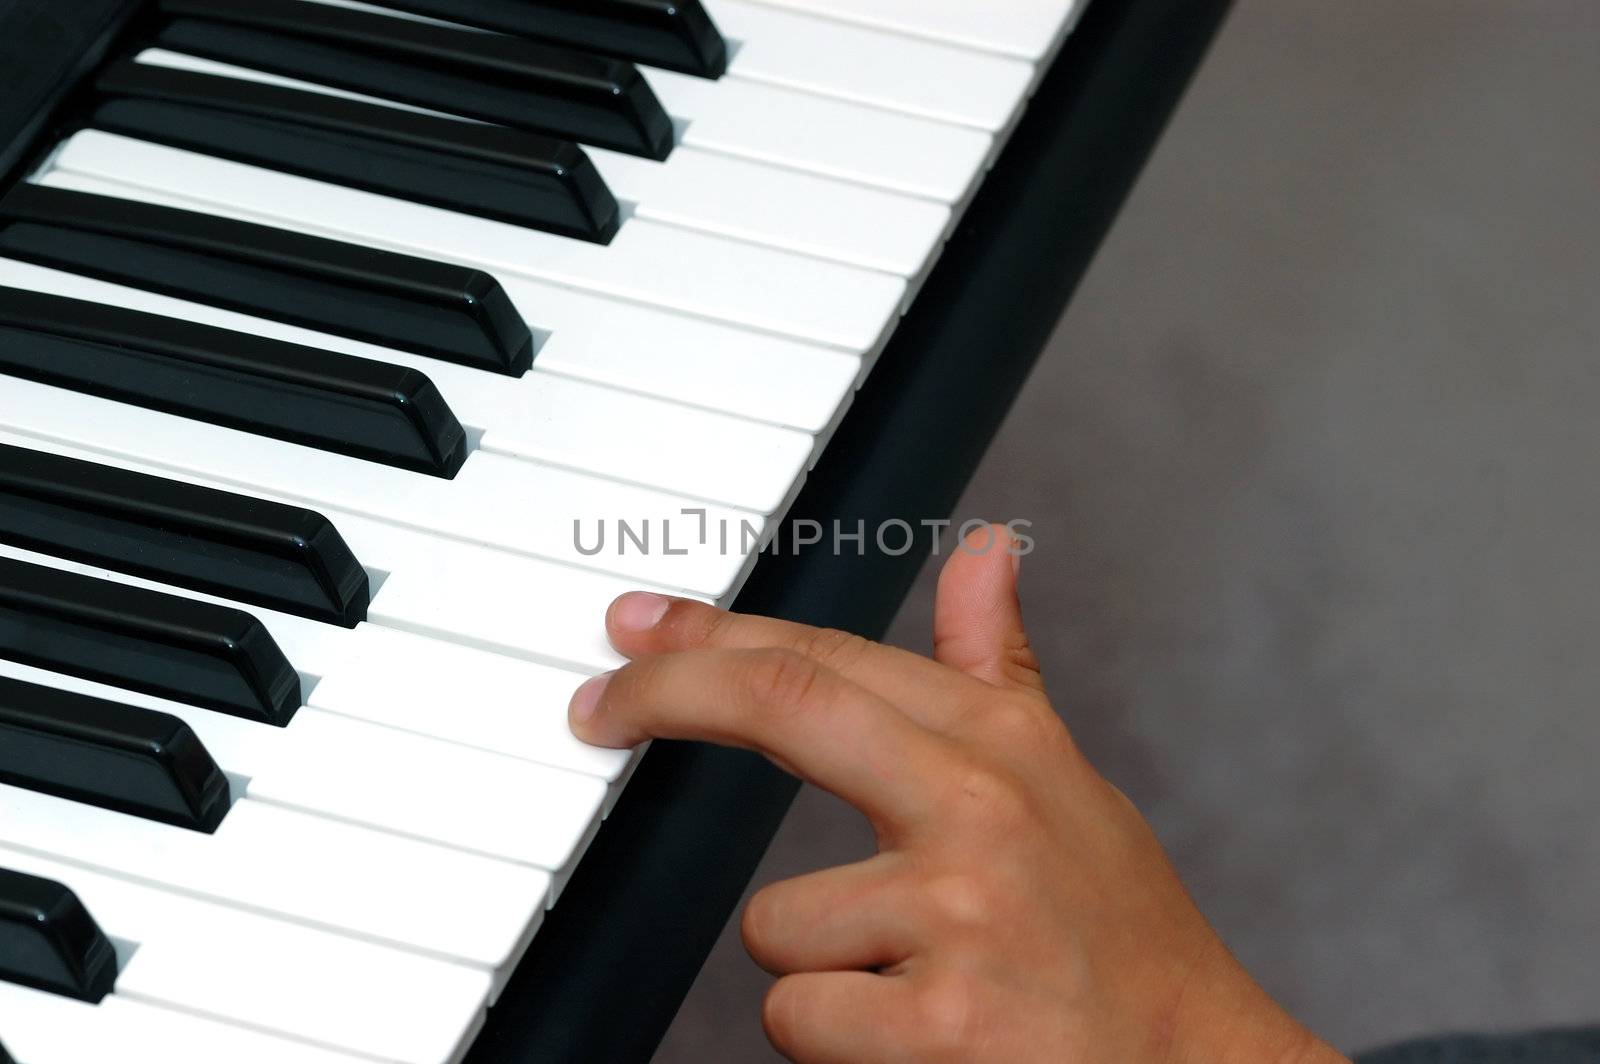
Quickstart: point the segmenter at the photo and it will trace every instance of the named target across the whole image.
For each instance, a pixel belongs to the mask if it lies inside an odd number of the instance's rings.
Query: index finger
[[[585,684],[573,698],[569,716],[577,737],[600,746],[627,747],[652,738],[699,740],[757,751],[790,772],[850,802],[877,823],[905,827],[924,819],[940,786],[954,776],[949,741],[918,725],[888,702],[801,654],[781,649],[699,651],[649,657]]]
[[[606,612],[607,632],[615,648],[631,658],[690,650],[779,648],[799,653],[883,698],[926,727],[944,731],[963,715],[972,702],[992,694],[972,678],[922,655],[881,644],[843,631],[825,629],[754,615],[728,612],[697,601],[635,591],[619,597]]]

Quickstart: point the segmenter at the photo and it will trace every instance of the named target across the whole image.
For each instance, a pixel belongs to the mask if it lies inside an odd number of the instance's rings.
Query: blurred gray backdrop
[[[1207,914],[1268,989],[1347,1051],[1422,1032],[1600,1019],[1600,480],[1600,3],[1584,0],[1249,0],[1240,4],[960,511],[960,517],[1032,518],[1040,548],[1024,565],[1025,602],[1058,706],[1097,763],[1151,818]],[[726,933],[657,1061],[775,1061],[760,1035],[758,1005],[767,981]],[[869,838],[854,816],[824,795],[804,794],[758,876],[761,883],[865,855]],[[905,606],[894,640],[925,647],[932,572]]]

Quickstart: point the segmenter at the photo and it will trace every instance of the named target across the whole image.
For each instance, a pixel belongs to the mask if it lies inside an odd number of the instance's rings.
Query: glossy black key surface
[[[466,433],[429,379],[415,370],[154,315],[30,291],[0,288],[0,373],[436,476],[453,477],[467,458]]]
[[[624,58],[649,65],[714,78],[727,72],[728,46],[699,0],[382,0],[382,6]]]
[[[287,725],[302,703],[300,678],[262,623],[242,611],[10,559],[0,559],[0,657],[37,667],[277,726]]]
[[[483,271],[199,213],[82,192],[21,183],[0,199],[0,255],[82,274],[506,375],[521,375],[531,367],[534,346],[531,331],[495,277]]]
[[[0,782],[205,833],[214,832],[228,810],[231,798],[229,781],[187,723],[171,715],[0,676]]]
[[[643,76],[631,63],[501,35],[292,0],[162,0],[160,10],[180,17],[158,29],[151,43],[175,51],[439,111],[663,160],[673,147],[673,123]]]
[[[28,550],[347,627],[363,622],[370,600],[369,577],[330,520],[308,510],[19,447],[0,445],[0,540]]]
[[[108,68],[94,83],[100,98],[80,124],[258,166],[598,243],[609,243],[621,225],[621,209],[586,154],[574,144],[518,130],[425,114],[310,91],[123,61]]]
[[[113,989],[118,969],[114,948],[75,894],[61,884],[0,868],[0,980],[26,986],[97,1004]]]

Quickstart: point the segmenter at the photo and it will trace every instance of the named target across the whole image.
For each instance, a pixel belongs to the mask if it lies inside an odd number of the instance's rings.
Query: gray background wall
[[[1024,568],[1026,604],[1058,706],[1097,762],[1150,816],[1208,915],[1271,992],[1346,1050],[1440,1028],[1500,1028],[1600,1018],[1600,565],[1593,552],[1600,525],[1600,211],[1600,5],[1586,0],[1247,0],[1241,3],[961,510],[961,515],[1034,519],[1040,548]],[[658,1061],[770,1061],[756,1018],[765,981],[726,934]],[[759,882],[863,856],[869,840],[854,816],[824,795],[806,793],[777,840]],[[932,581],[925,579],[904,610],[895,640],[923,647]]]

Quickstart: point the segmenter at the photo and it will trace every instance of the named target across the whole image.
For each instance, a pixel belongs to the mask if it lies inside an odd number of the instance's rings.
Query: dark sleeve
[[[1357,1057],[1357,1064],[1600,1064],[1600,1027],[1533,1032],[1504,1036],[1463,1035],[1421,1040],[1366,1053]]]

